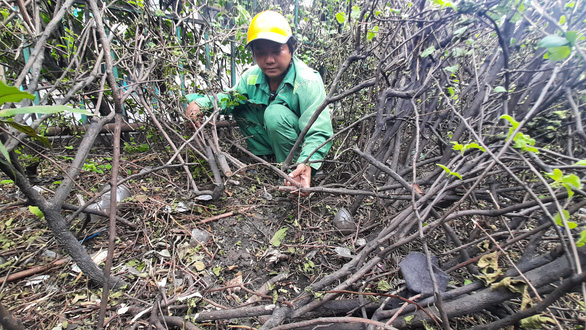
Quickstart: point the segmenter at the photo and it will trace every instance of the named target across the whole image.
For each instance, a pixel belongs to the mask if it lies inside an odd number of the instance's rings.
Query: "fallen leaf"
[[[195,269],[198,271],[203,271],[206,267],[204,263],[200,261],[196,261],[194,264]]]

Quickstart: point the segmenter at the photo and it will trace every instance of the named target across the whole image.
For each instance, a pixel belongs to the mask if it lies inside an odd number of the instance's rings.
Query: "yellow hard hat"
[[[252,20],[248,29],[247,36],[247,47],[252,41],[260,39],[273,41],[284,45],[292,36],[292,32],[289,23],[283,15],[274,11],[263,11],[255,16]]]

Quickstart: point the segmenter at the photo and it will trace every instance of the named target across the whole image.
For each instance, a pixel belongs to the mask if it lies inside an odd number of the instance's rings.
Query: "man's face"
[[[288,67],[291,61],[292,55],[287,44],[281,44],[267,40],[256,40],[253,45],[253,57],[260,68],[270,79],[275,79],[280,77]]]

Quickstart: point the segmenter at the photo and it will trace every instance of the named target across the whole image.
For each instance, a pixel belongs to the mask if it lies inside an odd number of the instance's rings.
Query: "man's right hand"
[[[200,108],[196,102],[194,101],[192,101],[188,106],[186,109],[186,114],[187,118],[191,119],[195,119],[194,120],[198,118],[200,114]]]
[[[200,108],[198,104],[194,101],[192,101],[188,106],[186,109],[185,114],[187,118],[192,124],[195,123],[194,129],[195,129],[200,126],[199,119],[201,116]]]

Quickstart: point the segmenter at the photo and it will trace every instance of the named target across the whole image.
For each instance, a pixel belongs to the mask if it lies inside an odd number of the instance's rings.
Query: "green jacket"
[[[285,106],[295,113],[299,120],[299,131],[303,130],[319,105],[323,102],[326,96],[324,85],[318,72],[310,68],[294,56],[292,65],[277,90],[277,95],[271,104],[277,103]],[[218,94],[219,105],[225,115],[238,110],[238,104],[247,102],[264,110],[269,104],[270,91],[267,79],[258,66],[255,65],[244,73],[234,87],[225,94]],[[325,109],[309,130],[304,139],[298,159],[298,163],[306,161],[311,153],[333,135],[329,111]],[[212,99],[208,96],[203,96],[196,94],[190,94],[186,96],[189,101],[194,101],[204,110],[213,108]],[[309,160],[314,161],[323,160],[331,146],[331,141],[313,154]],[[246,97],[246,100],[239,99],[235,100],[231,92],[236,92]],[[312,163],[311,166],[316,169],[320,167],[322,163]]]

